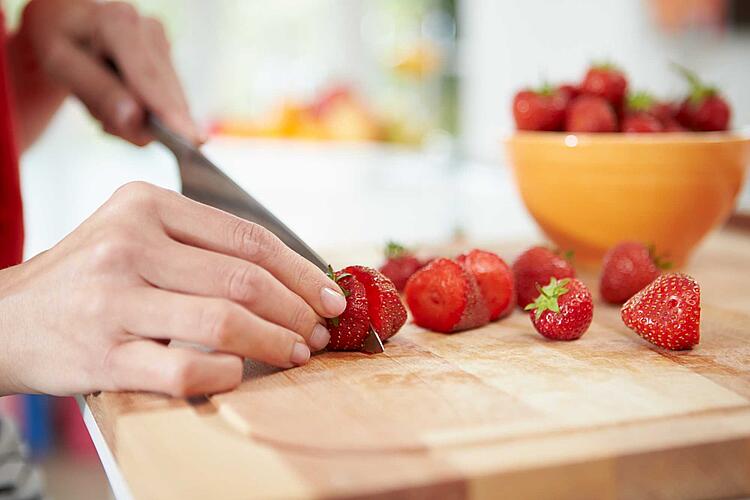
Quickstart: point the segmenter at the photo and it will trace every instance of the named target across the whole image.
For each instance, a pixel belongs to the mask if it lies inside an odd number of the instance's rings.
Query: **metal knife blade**
[[[148,124],[155,138],[173,153],[177,161],[182,182],[182,194],[194,200],[215,207],[261,225],[271,231],[289,247],[325,272],[328,268],[328,264],[300,238],[259,202],[244,190],[200,152],[200,150],[178,134],[171,130],[153,115],[148,114]],[[384,351],[383,342],[371,326],[362,351],[370,353],[380,353]]]

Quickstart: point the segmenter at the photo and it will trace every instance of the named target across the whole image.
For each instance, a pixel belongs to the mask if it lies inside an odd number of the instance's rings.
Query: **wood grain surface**
[[[136,498],[478,498],[519,497],[564,498],[706,498],[750,495],[750,286],[750,236],[725,230],[710,237],[686,270],[698,280],[702,289],[701,343],[693,351],[672,353],[651,346],[621,325],[618,308],[596,302],[593,326],[578,342],[550,342],[534,332],[527,316],[516,311],[511,317],[481,329],[450,335],[435,334],[409,324],[387,344],[385,354],[321,353],[305,366],[284,371],[248,362],[243,384],[233,392],[189,401],[144,394],[102,394],[87,397],[93,413]],[[328,255],[335,264],[375,261],[374,253],[354,252],[347,256]],[[513,245],[493,248],[511,260],[520,247]],[[449,255],[470,245],[461,243],[438,251]],[[595,290],[594,276],[583,276]]]

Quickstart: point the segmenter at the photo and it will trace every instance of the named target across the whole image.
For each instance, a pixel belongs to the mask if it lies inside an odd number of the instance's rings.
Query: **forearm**
[[[35,57],[25,34],[22,29],[9,38],[7,44],[9,71],[9,80],[15,103],[18,141],[20,151],[24,150],[32,144],[44,130],[68,94],[66,89],[50,80]]]

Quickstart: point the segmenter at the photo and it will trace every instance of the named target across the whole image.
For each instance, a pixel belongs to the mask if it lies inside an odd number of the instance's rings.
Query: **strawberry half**
[[[448,333],[483,326],[489,322],[489,313],[475,279],[464,267],[449,259],[439,257],[420,270],[408,280],[405,290],[406,301],[416,324],[422,327],[439,332]]]
[[[532,247],[520,255],[512,265],[518,300],[518,304],[522,309],[536,298],[539,294],[538,287],[548,284],[552,277],[559,279],[575,277],[575,270],[567,260],[544,247]]]
[[[604,257],[600,282],[600,292],[604,301],[615,304],[621,304],[627,300],[650,283],[661,274],[662,269],[668,269],[671,264],[657,257],[653,248],[637,242],[623,242],[610,249]]]
[[[455,260],[474,276],[490,314],[490,321],[494,321],[510,313],[515,305],[516,299],[514,278],[511,270],[504,260],[494,253],[478,249],[474,249],[467,253],[458,256]]]
[[[538,296],[533,303],[527,305],[524,310],[531,311],[531,321],[536,330],[545,337],[555,340],[574,340],[580,338],[589,327],[593,317],[593,302],[591,294],[587,288],[580,280],[567,278],[558,281],[556,278],[552,277],[547,285],[540,288]]]
[[[399,293],[393,283],[386,277],[375,269],[363,266],[350,266],[343,269],[345,273],[351,274],[357,281],[363,285],[366,292],[368,314],[371,325],[380,337],[384,341],[396,334],[405,323],[407,318],[407,312],[400,298]]]
[[[346,351],[361,350],[369,333],[370,321],[368,310],[368,302],[365,287],[356,277],[346,271],[339,271],[334,274],[333,270],[329,268],[329,275],[341,288],[346,298],[347,304],[345,311],[338,317],[325,320],[330,334],[330,339],[327,349],[337,351]]]
[[[700,288],[697,282],[689,275],[672,273],[659,276],[652,283],[628,300],[621,309],[621,316],[624,323],[641,337],[657,346],[672,350],[681,350],[690,349],[699,343],[700,337]]]
[[[402,291],[408,279],[419,269],[425,264],[401,245],[390,241],[387,245],[385,252],[386,261],[379,269],[380,272],[393,282],[397,290]]]

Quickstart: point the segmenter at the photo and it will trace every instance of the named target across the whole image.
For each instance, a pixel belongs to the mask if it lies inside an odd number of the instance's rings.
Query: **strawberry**
[[[670,268],[670,263],[664,261],[656,256],[653,247],[650,248],[638,242],[623,242],[610,249],[604,257],[600,282],[600,291],[603,299],[609,303],[620,304],[627,300],[661,274],[661,270]]]
[[[425,264],[421,261],[410,252],[402,246],[393,242],[388,242],[385,252],[386,261],[379,269],[381,273],[391,280],[399,291],[403,291],[406,282],[410,276]]]
[[[517,128],[521,130],[544,131],[557,131],[562,129],[565,116],[565,110],[567,103],[567,96],[558,92],[550,86],[546,85],[537,91],[528,89],[520,91],[515,95],[513,102],[513,114]]]
[[[547,284],[552,276],[558,279],[575,277],[575,270],[567,260],[546,248],[537,246],[528,249],[517,258],[512,267],[515,279],[515,283],[517,292],[518,304],[522,309],[536,298],[539,294],[537,287]]]
[[[565,130],[571,132],[615,132],[617,129],[617,116],[608,101],[601,97],[589,95],[581,95],[572,101],[567,110],[565,121]]]
[[[617,67],[609,63],[593,65],[588,70],[581,85],[581,89],[582,93],[603,98],[618,112],[622,109],[627,91],[628,83],[624,73]]]
[[[383,342],[396,334],[406,321],[407,317],[406,310],[394,285],[391,281],[377,270],[362,266],[350,266],[343,269],[344,273],[349,273],[364,286],[366,292],[368,312],[370,323]]]
[[[565,278],[559,281],[553,276],[547,285],[540,288],[539,294],[533,303],[528,304],[524,310],[533,311],[530,315],[532,323],[537,331],[545,337],[555,340],[574,340],[579,338],[586,332],[593,318],[593,302],[591,294],[584,284],[578,279]]]
[[[690,95],[684,99],[677,113],[677,119],[684,127],[696,131],[727,131],[731,117],[731,110],[727,102],[715,87],[707,85],[700,80],[695,72],[681,66],[675,65],[677,69],[685,78],[688,82],[690,87]]]
[[[482,298],[480,290],[473,276],[460,265],[452,260],[444,258],[437,258],[414,274],[408,281],[405,288],[406,301],[416,324],[422,327],[439,332],[448,333],[483,326],[489,322],[489,312]]]
[[[700,339],[700,286],[690,275],[672,273],[659,276],[649,285],[628,300],[621,309],[621,316],[624,323],[641,337],[657,346],[672,350],[684,350],[698,344]]]
[[[645,92],[637,92],[627,97],[625,116],[621,125],[622,132],[629,133],[646,133],[661,132],[664,128],[662,121],[656,116],[655,111],[662,113],[666,112],[662,107],[656,108],[657,103],[651,95]]]
[[[363,284],[355,277],[347,272],[339,271],[334,274],[333,270],[329,267],[329,277],[338,283],[346,297],[347,305],[345,311],[338,317],[326,320],[331,337],[328,346],[328,350],[343,351],[360,350],[369,333],[370,323],[366,290]]]
[[[557,91],[565,96],[566,96],[568,103],[574,99],[579,96],[581,92],[580,87],[574,84],[562,84],[557,87]]]
[[[511,270],[504,260],[494,253],[477,249],[456,257],[456,261],[471,273],[475,279],[490,313],[490,321],[494,321],[510,313],[515,305],[515,284],[513,275]]]

